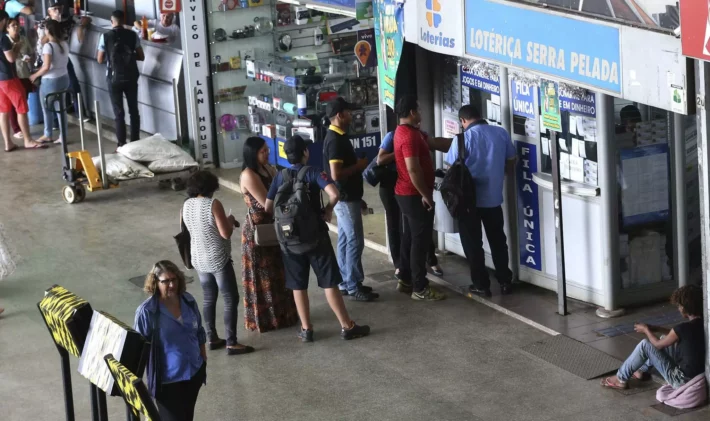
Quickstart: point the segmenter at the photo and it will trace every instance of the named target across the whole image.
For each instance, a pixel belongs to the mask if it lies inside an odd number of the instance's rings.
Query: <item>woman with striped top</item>
[[[218,188],[218,181],[215,175],[205,171],[198,171],[187,181],[187,192],[189,197],[183,205],[182,216],[191,237],[191,260],[200,280],[204,295],[203,310],[210,350],[218,349],[226,346],[228,355],[238,355],[253,352],[254,348],[238,344],[236,324],[239,300],[236,277],[231,256],[231,238],[235,226],[238,226],[233,215],[227,216],[221,202],[212,196]],[[226,341],[218,337],[215,327],[216,301],[220,290],[224,298],[224,322],[226,334]]]

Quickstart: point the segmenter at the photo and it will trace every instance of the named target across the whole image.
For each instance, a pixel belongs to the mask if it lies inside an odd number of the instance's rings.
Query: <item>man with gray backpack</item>
[[[329,304],[341,324],[341,338],[347,340],[367,336],[370,331],[369,326],[358,326],[349,316],[338,286],[342,281],[337,261],[328,232],[326,222],[331,219],[334,206],[338,203],[339,193],[332,179],[318,168],[305,165],[309,158],[308,146],[312,143],[297,135],[285,141],[284,150],[291,167],[283,170],[276,175],[267,194],[266,211],[273,214],[275,219],[274,225],[281,249],[285,269],[286,287],[293,290],[298,313],[301,321],[298,337],[304,342],[313,342],[313,327],[310,320],[310,312],[308,294],[309,275],[311,266],[317,278],[319,286],[324,289]],[[329,203],[323,208],[321,198],[321,190],[325,191],[329,198]]]

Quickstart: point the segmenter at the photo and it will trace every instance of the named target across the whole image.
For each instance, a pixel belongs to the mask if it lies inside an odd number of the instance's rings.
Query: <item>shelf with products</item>
[[[268,6],[272,6],[272,3],[267,1],[252,2],[256,4],[249,4],[249,1],[243,0],[225,0],[220,2],[219,6],[215,9],[209,9],[208,12],[209,15],[216,14],[229,14],[233,12],[243,12],[254,9],[261,8]]]

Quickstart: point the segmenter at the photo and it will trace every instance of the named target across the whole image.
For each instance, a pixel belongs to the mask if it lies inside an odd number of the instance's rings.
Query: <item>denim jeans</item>
[[[78,105],[77,94],[81,94],[81,86],[73,66],[71,59],[70,58],[67,64],[67,69],[69,77],[70,85],[70,89],[73,93],[72,97],[72,101],[74,108],[75,116],[78,117],[79,115]],[[82,96],[82,116],[87,117],[85,102]]]
[[[362,265],[362,256],[364,249],[364,233],[360,201],[354,201],[352,202],[338,202],[334,209],[336,215],[338,227],[337,258],[343,282],[338,286],[342,290],[346,290],[349,292],[355,292],[364,279],[364,271]]]
[[[67,90],[69,89],[70,83],[68,74],[57,78],[42,78],[39,91],[43,113],[44,123],[44,136],[51,138],[52,134],[52,129],[54,118],[54,110],[46,108],[46,96],[52,93]],[[65,127],[60,127],[60,132],[61,136],[68,140],[65,136],[67,132],[66,119],[65,120]],[[54,105],[55,109],[59,109],[60,105],[56,103]],[[61,119],[57,111],[56,115],[60,122]],[[65,97],[62,101],[65,101],[67,101]]]
[[[678,358],[678,348],[677,343],[662,350],[655,348],[647,338],[640,342],[632,353],[622,365],[617,373],[619,380],[625,382],[629,380],[636,371],[647,372],[651,367],[655,367],[669,385],[675,389],[681,386],[687,382],[685,376],[678,366],[676,362]]]
[[[236,276],[233,266],[233,262],[230,260],[221,271],[214,273],[205,273],[198,271],[197,272],[204,293],[203,312],[207,335],[210,342],[214,342],[219,338],[215,328],[216,310],[216,303],[218,296],[220,290],[224,299],[224,321],[227,345],[232,346],[237,344],[237,330],[236,325],[238,312],[239,298]]]

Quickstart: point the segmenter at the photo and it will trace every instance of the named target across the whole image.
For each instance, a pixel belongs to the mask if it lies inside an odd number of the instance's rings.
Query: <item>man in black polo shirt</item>
[[[361,261],[364,248],[364,233],[362,219],[362,210],[363,184],[362,173],[369,163],[366,158],[357,158],[353,147],[347,134],[352,118],[351,111],[353,107],[342,98],[339,97],[328,106],[328,114],[331,124],[325,137],[323,153],[324,165],[327,174],[335,181],[340,193],[339,202],[334,208],[338,225],[337,257],[343,281],[339,286],[341,293],[356,301],[371,301],[379,296],[369,287],[363,286],[364,272]]]

